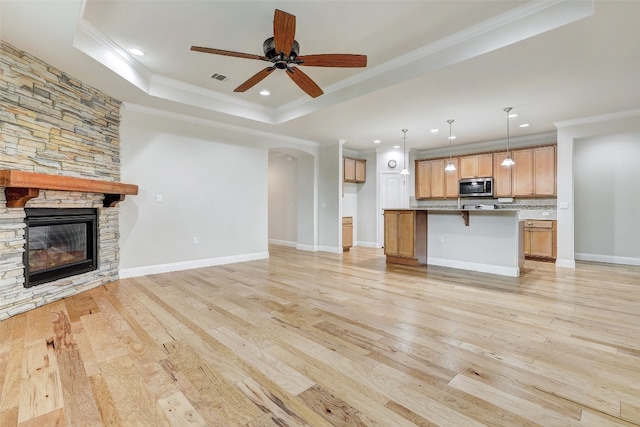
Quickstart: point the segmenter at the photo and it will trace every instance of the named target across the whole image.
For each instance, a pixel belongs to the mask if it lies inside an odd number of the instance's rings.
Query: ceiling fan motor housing
[[[265,57],[274,62],[275,66],[280,69],[287,69],[287,64],[295,60],[299,53],[299,43],[294,40],[292,46],[292,50],[287,57],[281,58],[278,57],[280,53],[276,51],[275,46],[274,37],[270,37],[264,41],[263,45],[263,49]]]

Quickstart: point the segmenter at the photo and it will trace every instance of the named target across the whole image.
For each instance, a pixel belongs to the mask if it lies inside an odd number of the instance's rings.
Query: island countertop
[[[436,265],[517,277],[524,262],[524,221],[518,219],[518,209],[415,208],[417,209],[385,209],[385,240],[389,236],[397,236],[398,241],[391,242],[393,247],[402,246],[403,242],[410,242],[416,248],[426,241],[426,257],[422,258],[426,265]],[[416,223],[425,222],[424,226],[416,227],[401,223],[390,214],[394,213],[412,215]],[[385,242],[385,252],[388,262],[402,262],[397,253],[391,254],[386,251],[389,245]]]

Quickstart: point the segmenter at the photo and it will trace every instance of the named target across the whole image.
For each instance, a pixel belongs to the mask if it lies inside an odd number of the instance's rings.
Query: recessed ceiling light
[[[266,96],[270,95],[270,92],[268,90],[264,89],[259,92],[261,96]]]
[[[430,132],[433,133],[438,133],[439,131],[439,129],[431,129]]]
[[[456,136],[454,135],[451,136],[447,138],[451,140],[457,139],[456,138]]]
[[[382,143],[381,142],[381,140],[377,139],[372,142],[376,144]]]
[[[395,145],[392,147],[396,149],[400,148],[400,145]]]
[[[508,115],[509,118],[513,118],[518,117],[518,114],[516,113],[512,113]]]
[[[145,54],[142,50],[135,48],[131,48],[127,50],[130,52],[128,53],[130,53],[137,56],[144,56]]]
[[[522,128],[528,127],[531,125],[528,123],[522,123],[524,124],[520,124],[519,127]]]

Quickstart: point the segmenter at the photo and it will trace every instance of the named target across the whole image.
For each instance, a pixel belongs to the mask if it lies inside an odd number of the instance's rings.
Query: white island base
[[[518,211],[494,210],[428,210],[427,255],[427,265],[435,265],[515,277],[520,276],[520,271],[524,263],[524,222],[518,220]]]

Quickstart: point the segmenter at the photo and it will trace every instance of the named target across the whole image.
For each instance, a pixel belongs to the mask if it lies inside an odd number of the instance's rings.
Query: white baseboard
[[[380,248],[383,247],[376,242],[373,242],[357,241],[356,244],[356,246],[360,247],[375,248]]]
[[[575,253],[575,260],[585,261],[589,261],[606,263],[617,264],[629,265],[640,266],[640,258],[626,257],[605,255],[593,254],[579,253]]]
[[[517,267],[508,267],[462,261],[429,257],[427,259],[427,267],[430,265],[436,265],[446,267],[461,269],[507,276],[514,277],[518,277],[520,274],[520,269]]]
[[[293,241],[289,241],[274,239],[269,239],[268,242],[270,244],[282,246],[293,247],[297,247],[297,243]]]
[[[296,249],[299,250],[305,251],[316,252],[318,251],[318,248],[316,246],[312,245],[310,245],[296,244]]]
[[[569,268],[575,269],[575,260],[569,259],[558,259],[560,258],[556,259],[556,267],[560,267]]]
[[[143,276],[151,274],[155,274],[199,268],[243,262],[269,258],[269,252],[261,252],[255,253],[196,260],[173,263],[123,269],[118,272],[121,279]]]

